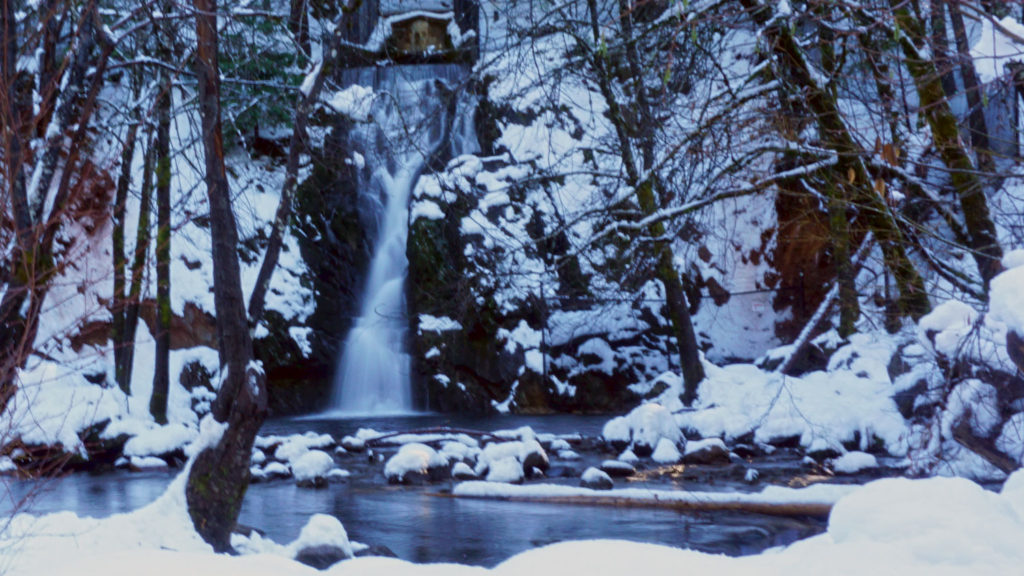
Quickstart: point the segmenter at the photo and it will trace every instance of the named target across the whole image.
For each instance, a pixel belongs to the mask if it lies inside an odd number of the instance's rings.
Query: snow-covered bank
[[[989,492],[965,479],[936,478],[923,480],[893,479],[881,480],[856,489],[837,500],[826,534],[754,556],[735,558],[648,544],[609,540],[566,542],[532,550],[514,557],[491,570],[451,564],[418,565],[389,558],[358,558],[339,562],[322,574],[375,575],[491,574],[509,576],[562,573],[609,574],[711,570],[724,574],[749,573],[794,576],[840,571],[844,574],[1017,574],[1024,559],[1024,473],[1017,473],[1008,480],[1000,493]],[[0,542],[1,569],[9,576],[45,574],[192,574],[197,576],[233,574],[291,576],[306,576],[319,572],[289,559],[298,545],[250,547],[260,553],[233,557],[213,554],[181,519],[185,518],[180,483],[152,505],[132,513],[101,520],[82,519],[68,512],[39,518],[16,516]],[[333,524],[329,540],[336,543],[344,530]],[[321,530],[309,529],[310,542],[323,540]],[[323,518],[314,528],[329,523]]]

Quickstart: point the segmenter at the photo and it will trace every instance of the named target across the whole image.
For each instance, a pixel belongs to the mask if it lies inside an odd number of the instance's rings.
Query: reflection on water
[[[643,541],[733,555],[754,553],[820,532],[825,527],[819,522],[734,514],[697,514],[646,508],[546,505],[541,503],[454,499],[422,491],[393,489],[361,490],[343,485],[320,491],[302,490],[290,485],[255,485],[249,491],[240,522],[265,529],[271,538],[282,543],[296,538],[302,525],[294,519],[314,513],[330,513],[340,518],[352,540],[386,546],[403,559],[418,562],[453,562],[492,566],[517,553],[554,542],[578,539],[609,538]]]
[[[340,518],[353,541],[386,546],[403,559],[419,562],[454,562],[492,566],[521,551],[559,541],[575,539],[612,538],[659,543],[733,555],[753,553],[823,531],[825,523],[814,520],[774,518],[733,513],[697,513],[641,508],[548,505],[537,503],[454,499],[439,493],[451,487],[403,488],[387,486],[378,470],[373,478],[356,479],[321,490],[299,489],[289,480],[252,485],[246,497],[239,523],[258,528],[281,544],[295,539],[310,515],[323,512]],[[177,471],[150,471],[137,473],[80,474],[40,483],[13,480],[0,478],[0,514],[9,515],[15,503],[30,495],[31,512],[39,514],[71,509],[82,516],[103,517],[140,508],[160,496]],[[312,429],[339,437],[363,427],[392,431],[448,426],[480,430],[510,429],[529,424],[538,433],[597,435],[606,418],[577,416],[480,418],[445,415],[419,415],[381,418],[281,420],[268,422],[262,434],[288,434]]]

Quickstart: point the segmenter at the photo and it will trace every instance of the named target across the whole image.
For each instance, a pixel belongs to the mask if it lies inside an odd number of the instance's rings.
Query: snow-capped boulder
[[[292,462],[292,472],[297,485],[301,487],[324,488],[328,483],[328,474],[334,466],[334,461],[331,455],[321,450],[310,450]]]
[[[363,452],[366,448],[366,444],[363,439],[347,435],[341,439],[341,445],[347,452]]]
[[[614,485],[612,478],[606,473],[599,469],[594,467],[589,467],[584,472],[581,477],[580,485],[584,487],[596,490],[610,490]]]
[[[651,455],[652,460],[661,464],[675,464],[679,462],[681,458],[681,454],[678,449],[675,443],[666,438],[660,438],[657,444]]]
[[[615,451],[621,451],[628,447],[638,456],[648,456],[652,454],[661,439],[669,440],[674,444],[680,444],[686,440],[670,411],[660,404],[648,403],[639,406],[626,415],[615,418],[606,423],[602,432],[602,437]]]
[[[402,446],[386,463],[384,473],[390,483],[397,483],[408,484],[442,480],[449,477],[448,461],[431,447],[421,443],[410,443]]]
[[[342,523],[335,517],[323,514],[316,514],[311,517],[301,531],[299,537],[287,547],[295,560],[317,569],[322,570],[342,560],[353,557],[352,547]]]
[[[633,475],[636,471],[635,467],[630,463],[618,460],[606,460],[601,463],[600,470],[613,477],[628,477]]]
[[[478,478],[477,474],[473,470],[469,465],[464,462],[457,462],[452,468],[451,474],[453,479],[462,481],[465,480],[474,480]]]
[[[683,464],[713,465],[722,464],[728,464],[730,461],[729,451],[723,441],[719,438],[709,438],[704,440],[694,441],[688,441],[685,447],[682,459]]]
[[[523,476],[532,476],[539,472],[544,473],[549,469],[550,463],[547,454],[539,442],[535,439],[527,439],[522,441],[494,442],[486,445],[480,455],[475,471],[478,476],[487,473],[490,479],[490,471],[497,462],[512,459],[517,462],[521,473],[517,475],[502,473],[502,477],[516,477],[515,481],[521,481]],[[507,462],[502,466],[508,466]]]
[[[489,463],[487,475],[485,479],[489,482],[514,483],[520,483],[524,480],[525,476],[522,464],[515,456],[507,456]]]
[[[874,455],[858,451],[851,451],[837,458],[832,462],[832,466],[835,473],[840,474],[853,474],[864,470],[876,468],[880,465]]]

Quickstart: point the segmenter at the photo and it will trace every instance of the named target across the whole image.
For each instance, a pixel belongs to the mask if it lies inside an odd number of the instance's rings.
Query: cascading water
[[[331,409],[346,414],[408,413],[413,410],[410,380],[410,359],[404,348],[407,326],[404,283],[408,265],[406,254],[409,198],[428,158],[443,145],[452,145],[447,89],[465,78],[463,66],[442,64],[366,68],[347,71],[346,83],[373,87],[376,96],[371,108],[371,121],[354,127],[349,136],[351,149],[361,155],[360,195],[375,216],[376,231],[373,254],[361,302],[360,314],[347,336],[335,378]]]

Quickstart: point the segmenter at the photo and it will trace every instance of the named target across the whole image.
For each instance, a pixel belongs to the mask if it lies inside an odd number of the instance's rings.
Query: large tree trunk
[[[114,286],[111,310],[113,316],[111,334],[114,350],[115,381],[125,394],[130,394],[130,378],[125,366],[124,358],[134,339],[134,333],[128,335],[125,324],[125,315],[126,309],[125,292],[127,272],[127,261],[125,251],[125,223],[128,192],[131,184],[132,162],[134,157],[136,137],[139,125],[135,123],[128,128],[121,160],[121,171],[117,184],[113,209],[112,253],[114,276]]]
[[[254,439],[266,415],[267,397],[264,373],[253,361],[252,346],[246,316],[237,251],[237,234],[226,175],[220,113],[216,0],[195,0],[197,40],[196,67],[205,161],[205,177],[209,200],[214,278],[214,290],[221,371],[221,385],[212,407],[212,416],[227,427],[218,442],[202,450],[192,464],[186,490],[189,514],[198,533],[218,551],[230,551],[230,535],[235,525],[249,481],[250,456]]]
[[[128,342],[120,358],[121,362],[116,371],[125,378],[125,388],[130,389],[131,377],[135,350],[134,344],[139,318],[142,289],[151,238],[150,219],[153,190],[154,162],[155,151],[150,132],[146,136],[146,149],[144,159],[134,256],[131,269],[131,280],[128,290],[124,315],[124,328],[125,338]]]
[[[150,404],[150,411],[157,423],[166,423],[167,399],[169,388],[169,362],[171,313],[170,292],[171,286],[170,269],[171,219],[170,185],[171,181],[170,132],[172,94],[170,78],[166,72],[161,72],[165,79],[157,105],[156,186],[157,221],[156,252],[156,278],[157,284],[156,305],[156,347],[154,363],[154,374]]]

